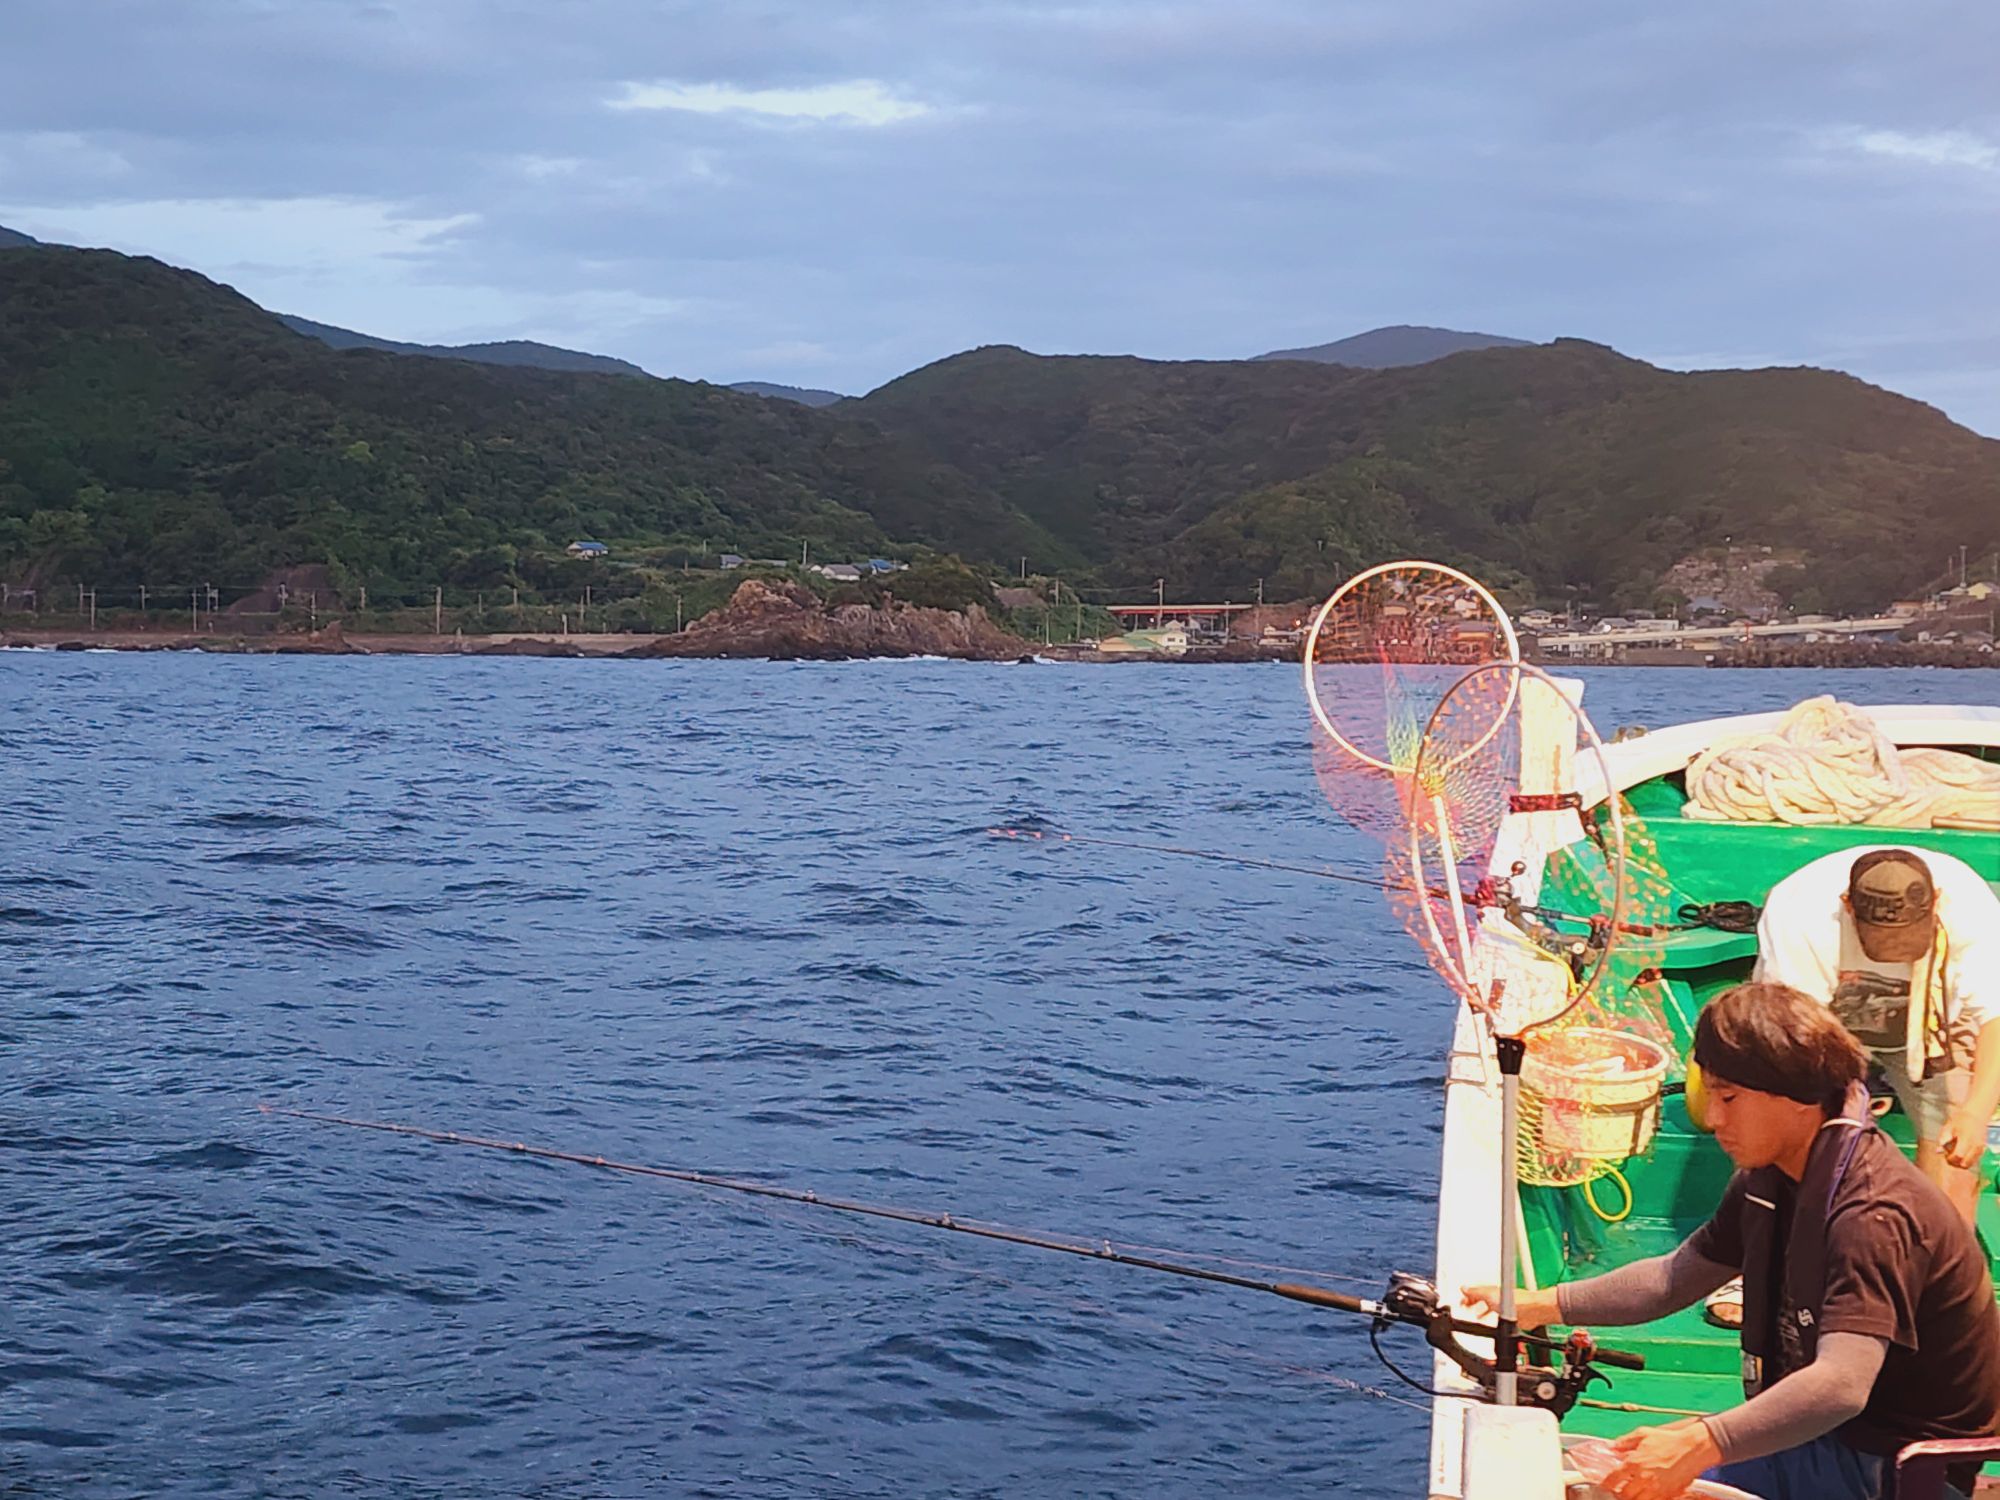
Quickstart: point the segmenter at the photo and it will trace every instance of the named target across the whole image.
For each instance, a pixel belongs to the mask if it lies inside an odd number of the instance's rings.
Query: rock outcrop
[[[365,649],[347,640],[341,621],[333,620],[326,625],[305,634],[280,637],[263,648],[277,654],[345,655],[368,654]]]
[[[813,592],[797,584],[752,579],[743,583],[725,606],[693,622],[683,633],[657,639],[626,654],[644,657],[768,658],[778,660],[838,660],[874,657],[937,656],[971,660],[1013,660],[1032,653],[1031,645],[994,624],[976,604],[961,612],[891,603],[876,606],[852,604],[827,609]]]

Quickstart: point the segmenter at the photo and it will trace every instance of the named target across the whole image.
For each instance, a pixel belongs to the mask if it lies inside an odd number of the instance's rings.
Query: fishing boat
[[[2000,800],[1989,814],[1938,817],[1936,826],[1908,827],[1858,822],[1792,823],[1689,815],[1688,768],[1712,748],[1779,732],[1785,714],[1757,714],[1699,721],[1638,735],[1577,759],[1578,817],[1568,838],[1552,842],[1547,811],[1515,812],[1504,821],[1490,859],[1495,880],[1510,880],[1515,902],[1586,912],[1604,880],[1588,827],[1602,827],[1613,800],[1643,823],[1674,910],[1735,910],[1740,918],[1721,927],[1694,922],[1654,938],[1639,971],[1623,973],[1617,984],[1650,983],[1655,1014],[1663,1021],[1665,1068],[1650,1097],[1608,1115],[1612,1144],[1581,1182],[1524,1182],[1518,1188],[1514,1237],[1521,1285],[1541,1288],[1669,1251],[1710,1215],[1733,1171],[1722,1149],[1693,1124],[1673,1081],[1682,1077],[1701,1007],[1720,990],[1749,978],[1756,956],[1755,925],[1742,922],[1743,907],[1721,908],[1719,903],[1761,904],[1781,878],[1818,856],[1848,847],[1886,843],[1957,856],[2000,890]],[[1435,1285],[1448,1303],[1461,1287],[1500,1280],[1504,1154],[1502,1078],[1491,1027],[1468,1007],[1461,1007],[1447,1068]],[[1617,1344],[1644,1357],[1644,1371],[1606,1371],[1612,1378],[1561,1417],[1563,1442],[1615,1435],[1742,1401],[1736,1332],[1710,1325],[1698,1306],[1645,1326],[1617,1330]],[[1436,1500],[1543,1494],[1506,1472],[1505,1447],[1467,1446],[1468,1427],[1481,1423],[1489,1398],[1462,1369],[1441,1355],[1436,1362],[1428,1492]],[[1862,712],[1897,750],[1941,748],[2000,763],[2000,708],[1881,704]],[[1977,1226],[2000,1281],[2000,1199],[1992,1191],[2000,1132],[1989,1138]],[[1897,1108],[1880,1120],[1905,1150],[1914,1150],[1908,1121]]]

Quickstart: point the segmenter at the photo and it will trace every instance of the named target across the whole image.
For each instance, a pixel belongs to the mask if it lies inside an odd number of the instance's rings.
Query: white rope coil
[[[1688,768],[1685,817],[1702,820],[1927,827],[1940,819],[2000,817],[2000,765],[1957,752],[1924,748],[1900,750],[1863,710],[1825,694],[1796,705],[1773,730],[1719,742],[1696,758]]]

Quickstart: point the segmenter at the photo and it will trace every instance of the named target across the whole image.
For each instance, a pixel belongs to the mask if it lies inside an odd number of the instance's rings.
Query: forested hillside
[[[1837,608],[1867,608],[1933,577],[1961,542],[1982,553],[2000,543],[2000,447],[1926,407],[1841,374],[1804,368],[1673,374],[1578,340],[1471,352],[1410,368],[1372,371],[1289,362],[1171,363],[1096,357],[1047,358],[1004,347],[975,350],[914,372],[848,407],[913,440],[1068,541],[1095,564],[1135,582],[1162,576],[1197,592],[1242,593],[1255,577],[1280,596],[1315,594],[1360,564],[1403,549],[1434,553],[1559,601],[1572,583],[1587,597],[1644,602],[1661,573],[1688,553],[1728,542],[1795,549],[1821,600]]]
[[[1183,363],[974,349],[823,411],[691,382],[517,369],[322,345],[200,275],[109,252],[30,247],[0,251],[0,579],[29,583],[254,582],[283,565],[324,563],[344,590],[536,585],[538,567],[578,536],[613,541],[620,556],[645,547],[845,557],[925,547],[1012,572],[1020,565],[1121,588],[1165,580],[1180,595],[1304,597],[1389,554],[1421,552],[1472,567],[1524,600],[1644,604],[1674,561],[1725,544],[1783,548],[1816,605],[1864,610],[1937,577],[1961,544],[1981,557],[2000,545],[2000,447],[1921,405],[1835,373],[1800,369],[1672,374],[1581,341],[1468,351],[1418,366],[1376,371],[1289,360]]]
[[[336,351],[291,331],[249,301],[192,273],[99,250],[20,249],[0,252],[0,577],[54,581],[253,581],[280,564],[320,562],[383,593],[444,581],[469,587],[515,580],[517,558],[584,536],[785,554],[807,540],[824,554],[865,556],[898,541],[987,556],[1056,551],[1038,531],[946,467],[925,463],[869,426],[709,385],[505,368],[366,350]]]

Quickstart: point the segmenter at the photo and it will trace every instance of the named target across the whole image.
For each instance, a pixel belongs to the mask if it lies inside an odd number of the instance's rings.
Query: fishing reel
[[[1482,877],[1469,898],[1471,905],[1498,909],[1504,919],[1527,937],[1539,949],[1566,965],[1578,982],[1604,958],[1612,941],[1612,922],[1602,914],[1580,917],[1539,906],[1525,904],[1514,888],[1514,880],[1527,872],[1526,863],[1516,860],[1507,875]],[[1548,917],[1584,924],[1585,933],[1565,932],[1550,924]]]
[[[1463,1345],[1460,1334],[1494,1338],[1499,1330],[1455,1317],[1430,1280],[1410,1273],[1395,1272],[1381,1302],[1367,1305],[1374,1318],[1374,1335],[1396,1324],[1422,1328],[1427,1343],[1453,1362],[1477,1386],[1489,1402],[1495,1399],[1498,1369],[1496,1360],[1476,1353]],[[1528,1332],[1515,1335],[1521,1347],[1541,1357],[1559,1356],[1559,1362],[1518,1364],[1515,1370],[1517,1404],[1545,1408],[1560,1418],[1568,1413],[1594,1381],[1610,1382],[1598,1364],[1636,1370],[1645,1368],[1642,1355],[1600,1347],[1588,1330],[1577,1329],[1561,1342]]]

